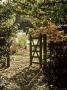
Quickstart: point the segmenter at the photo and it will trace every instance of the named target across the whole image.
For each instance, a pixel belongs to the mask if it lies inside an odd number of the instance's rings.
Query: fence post
[[[7,56],[7,67],[10,67],[10,56],[8,51]]]
[[[39,60],[40,64],[40,68],[42,68],[42,35],[40,33],[40,56]]]
[[[8,40],[7,49],[7,67],[10,67],[10,45]]]
[[[45,33],[43,36],[43,55],[44,65],[46,63],[47,55],[47,37]]]
[[[32,41],[31,43],[32,39],[31,34],[29,40],[30,38],[30,65],[32,65]]]

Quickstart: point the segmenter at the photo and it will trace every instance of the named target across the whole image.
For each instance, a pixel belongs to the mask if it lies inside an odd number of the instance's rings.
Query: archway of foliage
[[[30,19],[28,18],[32,19],[30,21],[34,26],[35,27],[39,27],[47,24],[47,21],[50,20],[55,23],[58,24],[65,23],[64,18],[65,18],[65,14],[64,10],[66,10],[67,6],[66,1],[60,0],[55,0],[57,1],[53,0],[48,0],[50,1],[44,0],[41,1],[37,0],[32,1],[34,0],[13,0],[13,1],[6,4],[0,5],[1,10],[0,11],[0,19],[1,17],[0,24],[0,25],[3,29],[3,27],[5,28],[9,28],[13,26],[16,28],[15,26],[19,27],[18,26],[19,24],[17,23],[21,23],[23,19],[23,18]],[[23,17],[21,20],[21,16]]]
[[[7,35],[8,39],[10,37],[8,36],[15,35],[11,33],[15,33],[19,30],[22,30],[26,32],[27,33],[29,32],[29,28],[37,29],[38,28],[42,26],[46,26],[48,22],[49,21],[53,22],[58,25],[62,24],[60,23],[65,23],[66,17],[66,12],[65,14],[67,7],[67,5],[65,0],[47,0],[49,1],[45,0],[14,0],[7,3],[1,4],[0,5],[0,30],[1,34],[2,32],[6,33],[4,32],[8,33]]]
[[[15,35],[11,33],[15,33],[19,30],[22,30],[26,32],[27,33],[29,32],[29,28],[37,29],[38,28],[42,26],[46,26],[48,22],[49,21],[53,22],[58,25],[62,24],[60,23],[65,23],[66,13],[65,14],[67,7],[67,5],[65,0],[64,1],[62,0],[48,0],[50,1],[45,0],[39,1],[41,0],[15,0],[11,1],[5,4],[1,4],[0,7],[0,30],[1,34],[3,32],[9,33],[7,35],[7,37],[11,35],[11,34],[13,35]]]

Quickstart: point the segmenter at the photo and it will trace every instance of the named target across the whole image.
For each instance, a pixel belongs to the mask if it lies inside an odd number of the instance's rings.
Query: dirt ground
[[[39,65],[34,64],[31,66],[29,66],[30,59],[29,58],[29,50],[28,49],[24,50],[26,49],[22,50],[20,50],[20,51],[13,55],[11,55],[11,58],[10,67],[6,69],[0,71],[0,75],[1,75],[3,80],[1,81],[3,82],[1,82],[4,87],[5,90],[48,90],[47,84],[43,82],[43,77],[44,77],[41,69],[39,69]]]

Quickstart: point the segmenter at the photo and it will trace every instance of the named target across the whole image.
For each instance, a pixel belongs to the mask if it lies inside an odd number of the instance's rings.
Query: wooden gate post
[[[32,39],[31,34],[29,40],[30,38],[30,65],[32,65]]]
[[[7,62],[6,66],[7,68],[10,67],[10,43],[8,38],[7,49]]]
[[[47,56],[47,37],[45,33],[43,36],[43,56],[44,64],[46,64]]]
[[[40,64],[40,68],[42,68],[42,35],[40,33],[40,59],[39,57]]]
[[[7,55],[7,67],[10,67],[10,55],[8,50]]]

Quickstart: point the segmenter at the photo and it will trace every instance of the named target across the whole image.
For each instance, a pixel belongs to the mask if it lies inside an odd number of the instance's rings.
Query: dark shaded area
[[[49,86],[52,85],[55,87],[62,88],[60,89],[65,88],[67,89],[67,41],[62,41],[64,42],[59,42],[53,43],[55,42],[50,42],[49,46],[50,54],[50,58],[49,56],[50,60],[45,66],[44,64],[43,70],[45,78],[46,76],[46,81],[47,81]]]
[[[64,33],[67,34],[67,24],[65,25],[60,26],[62,27],[62,30],[64,30]]]
[[[18,28],[26,28],[26,27],[30,28],[34,28],[33,24],[28,20],[22,20],[21,24],[20,22],[20,27]]]
[[[10,44],[9,40],[10,32],[11,34],[10,30],[6,29],[6,30],[1,29],[3,30],[0,30],[0,69],[4,67],[9,67],[10,66],[10,62],[9,49],[10,45],[8,44]]]

